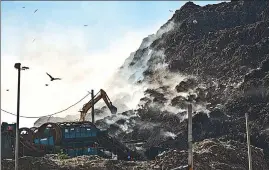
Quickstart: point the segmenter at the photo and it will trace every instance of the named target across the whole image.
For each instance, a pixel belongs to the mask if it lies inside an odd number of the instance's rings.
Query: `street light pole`
[[[21,63],[15,63],[14,67],[17,69],[18,69],[18,81],[17,98],[17,114],[16,131],[16,135],[15,152],[15,170],[18,170],[19,164],[19,137],[20,139],[19,134],[19,126],[20,110],[20,86],[21,74],[21,70],[26,70],[30,68],[28,67],[24,67],[26,66],[21,67]]]
[[[20,85],[21,69],[21,63],[17,63],[13,66],[17,69],[18,69],[18,81],[17,98],[17,114],[16,131],[16,137],[15,154],[15,170],[18,170],[19,164],[19,122],[20,114],[19,116],[20,106]]]

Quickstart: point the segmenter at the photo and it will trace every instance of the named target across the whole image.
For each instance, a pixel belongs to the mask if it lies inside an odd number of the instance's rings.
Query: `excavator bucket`
[[[113,104],[110,109],[112,114],[116,114],[117,113],[117,109]]]

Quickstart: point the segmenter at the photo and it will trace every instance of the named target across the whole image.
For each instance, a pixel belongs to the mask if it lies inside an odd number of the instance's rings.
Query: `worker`
[[[128,154],[128,160],[131,160],[131,157],[129,151]]]

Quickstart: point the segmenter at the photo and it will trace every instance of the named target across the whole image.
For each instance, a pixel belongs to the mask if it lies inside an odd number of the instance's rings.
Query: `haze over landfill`
[[[85,96],[93,88],[97,94],[100,88],[104,88],[112,97],[114,93],[107,89],[107,84],[112,76],[130,54],[138,48],[143,38],[150,34],[155,33],[158,28],[174,14],[168,11],[173,10],[178,8],[186,2],[180,2],[2,2],[2,61],[1,108],[16,114],[17,73],[13,66],[15,62],[20,61],[24,65],[30,67],[30,70],[22,71],[21,96],[21,115],[28,116],[41,116],[53,113],[66,108]],[[63,116],[77,114],[85,102],[91,98],[87,98],[77,105],[69,110],[56,116]],[[49,80],[45,72],[64,78],[63,80],[45,87]],[[31,127],[36,119],[27,119],[21,118],[21,127]],[[15,122],[15,117],[2,112],[2,121]],[[198,4],[207,4],[207,2],[199,2]],[[5,89],[9,89],[8,93]]]
[[[24,156],[25,147],[29,157],[23,158],[25,168],[62,169],[87,169],[91,168],[108,169],[181,169],[187,166],[188,152],[193,147],[195,170],[234,169],[251,170],[248,163],[252,162],[254,170],[268,170],[269,162],[269,16],[269,1],[253,1],[233,0],[229,2],[221,2],[205,5],[200,2],[185,2],[181,7],[179,2],[170,2],[166,5],[162,2],[130,2],[132,6],[128,8],[129,3],[101,2],[113,5],[114,11],[104,5],[100,11],[96,6],[91,6],[95,10],[93,22],[100,13],[103,22],[98,21],[91,31],[91,23],[82,18],[80,12],[70,15],[75,6],[69,7],[69,17],[77,20],[63,20],[68,16],[61,13],[56,3],[54,12],[39,17],[32,31],[25,19],[17,20],[28,29],[13,26],[9,31],[17,30],[19,34],[5,34],[11,45],[5,46],[8,56],[3,58],[8,64],[4,65],[7,73],[11,73],[14,77],[10,82],[10,74],[6,74],[1,95],[11,95],[2,103],[2,109],[15,113],[16,101],[16,73],[14,65],[17,56],[25,66],[30,66],[29,70],[22,71],[22,114],[37,115],[45,115],[65,108],[75,103],[93,88],[96,92],[102,87],[118,109],[116,115],[108,101],[107,107],[102,101],[94,105],[96,118],[93,124],[82,120],[91,120],[91,102],[84,104],[91,99],[86,99],[71,109],[58,115],[42,117],[32,122],[21,120],[36,127],[23,129],[29,134],[21,134],[22,145],[21,152]],[[56,155],[47,155],[47,148],[52,147],[55,154],[60,153],[55,148],[64,148],[70,156],[85,155],[79,151],[86,149],[86,156],[62,160]],[[118,155],[120,160],[115,161],[90,151],[96,149],[96,143]],[[8,145],[5,149],[12,150],[11,136],[15,134],[14,124],[4,124],[4,136]],[[34,5],[26,17],[40,14],[42,9]],[[8,160],[3,162],[7,170],[12,170],[14,162]],[[29,5],[17,3],[17,11],[29,9]],[[190,131],[187,117],[192,119],[192,135],[188,135]],[[79,3],[88,13],[87,2]],[[46,143],[45,149],[39,148],[41,140]],[[77,112],[82,106],[86,116]],[[191,103],[192,109],[188,115],[186,109]],[[15,20],[7,20],[12,24],[17,26]],[[247,158],[251,149],[252,161]],[[49,145],[49,141],[54,139],[55,145]],[[118,12],[122,11],[133,15],[124,15]],[[19,30],[24,30],[24,36],[20,36]],[[28,41],[17,40],[18,37],[23,37]],[[85,123],[89,127],[85,136]],[[79,142],[80,146],[73,146],[74,142]],[[140,161],[130,161],[130,153],[132,158]],[[60,17],[61,21],[56,22],[56,17]],[[247,145],[247,138],[249,139],[251,146]],[[7,156],[13,153],[6,150]],[[32,157],[39,153],[41,157]],[[49,18],[44,26],[45,18]],[[9,11],[10,17],[14,10]],[[120,10],[122,4],[125,10]],[[248,128],[249,135],[245,134]],[[72,145],[70,149],[66,144]],[[12,46],[21,47],[17,49]]]

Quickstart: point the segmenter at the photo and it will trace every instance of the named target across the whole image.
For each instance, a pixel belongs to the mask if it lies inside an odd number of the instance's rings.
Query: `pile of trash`
[[[47,155],[44,157],[24,157],[19,160],[20,170],[91,170],[131,170],[129,169],[138,170],[161,170],[182,169],[186,169],[188,154],[186,150],[174,150],[165,151],[157,156],[155,160],[147,161],[127,161],[103,159],[97,156],[81,156],[73,158],[62,159],[55,155]],[[241,170],[248,170],[248,162],[247,149],[246,145],[235,141],[223,142],[225,141],[214,139],[208,139],[194,144],[194,168],[198,170],[217,170],[215,169],[228,170],[232,169]],[[252,152],[253,166],[254,170],[268,170],[268,167],[266,163],[262,149],[252,147]],[[14,161],[6,160],[2,160],[2,170],[14,170]]]

